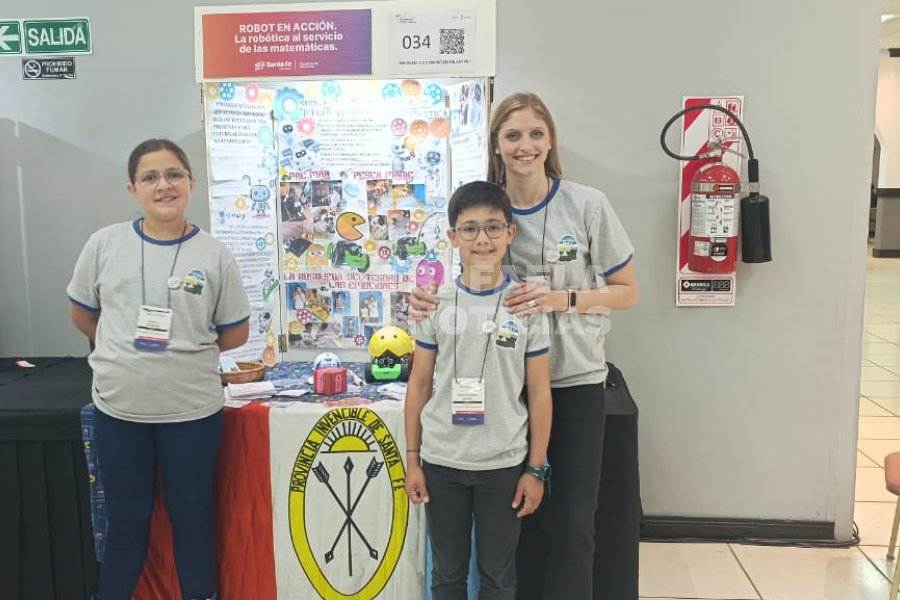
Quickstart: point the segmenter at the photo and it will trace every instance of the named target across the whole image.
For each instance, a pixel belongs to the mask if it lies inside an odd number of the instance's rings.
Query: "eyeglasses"
[[[153,171],[142,173],[137,178],[137,183],[143,186],[150,187],[157,185],[163,176],[170,185],[177,185],[183,183],[190,177],[190,173],[186,170],[174,169],[167,169],[163,174]]]
[[[454,228],[454,229],[463,241],[474,241],[478,236],[480,231],[484,231],[487,237],[491,239],[496,239],[501,237],[508,228],[508,224],[500,222],[491,222],[484,225],[465,225]]]

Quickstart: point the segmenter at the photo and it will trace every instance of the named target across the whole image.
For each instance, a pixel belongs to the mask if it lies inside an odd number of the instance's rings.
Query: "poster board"
[[[345,350],[344,359],[365,360],[368,338],[378,326],[395,324],[405,328],[406,290],[427,280],[439,282],[457,272],[446,233],[445,205],[452,191],[464,182],[485,178],[490,77],[495,67],[496,8],[493,0],[370,2],[195,7],[195,61],[197,81],[202,82],[210,180],[211,229],[234,253],[251,301],[251,340],[233,353],[237,359],[308,360],[323,349]]]

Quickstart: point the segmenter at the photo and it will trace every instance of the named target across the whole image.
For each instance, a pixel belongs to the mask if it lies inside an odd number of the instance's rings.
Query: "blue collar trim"
[[[529,215],[538,212],[547,206],[558,190],[560,185],[560,178],[553,177],[551,187],[545,199],[533,206],[528,208],[518,209],[514,207],[512,209],[512,213],[516,215]]]

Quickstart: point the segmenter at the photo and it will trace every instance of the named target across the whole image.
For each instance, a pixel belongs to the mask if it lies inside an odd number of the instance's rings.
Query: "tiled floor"
[[[660,600],[692,599],[749,600],[888,600],[894,563],[885,560],[896,498],[884,490],[883,459],[886,454],[900,450],[900,259],[867,259],[866,298],[861,389],[855,515],[861,538],[861,546],[847,549],[816,549],[754,546],[734,544],[641,544],[640,598]]]

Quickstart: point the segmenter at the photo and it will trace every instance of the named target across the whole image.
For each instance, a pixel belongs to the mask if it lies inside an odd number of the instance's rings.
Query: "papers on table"
[[[256,382],[238,384],[229,383],[227,386],[227,393],[226,398],[229,397],[232,399],[242,399],[268,397],[275,395],[277,391],[274,385],[270,382],[266,381]]]

